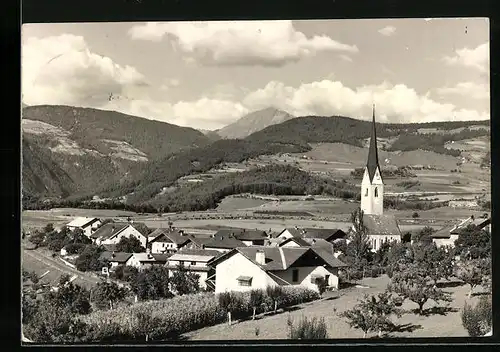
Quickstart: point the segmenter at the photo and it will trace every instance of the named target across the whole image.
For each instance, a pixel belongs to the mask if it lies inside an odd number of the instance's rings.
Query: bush
[[[420,217],[418,213],[419,212],[415,212],[412,214],[412,218],[419,218]]]
[[[177,296],[171,299],[167,299],[137,303],[129,307],[121,307],[111,310],[94,312],[89,315],[81,317],[82,321],[88,324],[91,333],[87,338],[92,342],[109,341],[120,342],[128,340],[137,340],[143,331],[137,314],[149,316],[155,321],[156,327],[149,332],[149,338],[155,340],[172,338],[186,332],[224,322],[227,318],[227,312],[219,305],[219,296],[211,293],[199,293],[189,295]],[[290,306],[314,300],[319,298],[318,292],[301,287],[283,287],[282,294],[281,306]],[[253,310],[250,300],[250,292],[231,292],[236,301],[231,305],[233,317],[239,317],[252,316]],[[267,295],[264,299],[264,304],[257,308],[257,312],[271,311],[275,308],[273,302]]]
[[[461,313],[462,324],[467,331],[469,336],[476,337],[483,336],[491,330],[492,324],[492,303],[490,297],[482,296],[476,306],[468,305],[470,304],[465,303],[464,307]]]
[[[289,325],[290,329],[289,335],[290,339],[304,340],[319,339],[327,339],[328,337],[326,324],[324,318],[318,319],[314,317],[310,320],[306,317],[303,316],[299,322],[297,326],[294,326],[292,321]]]

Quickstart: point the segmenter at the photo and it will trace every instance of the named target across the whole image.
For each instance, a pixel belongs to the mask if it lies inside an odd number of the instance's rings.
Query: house
[[[455,242],[458,238],[461,232],[467,228],[468,226],[473,225],[480,229],[491,232],[491,218],[483,219],[485,218],[476,218],[472,216],[460,222],[458,225],[444,227],[432,234],[432,238],[434,243],[439,247],[444,246],[449,246],[454,247]]]
[[[65,226],[71,231],[73,231],[77,229],[81,229],[86,236],[89,237],[102,223],[100,219],[91,217],[77,217],[72,221]]]
[[[215,283],[209,279],[215,274],[215,270],[206,264],[211,260],[221,255],[221,252],[212,250],[193,250],[185,249],[187,250],[180,251],[170,256],[165,266],[170,270],[170,277],[177,270],[180,264],[184,265],[187,271],[194,272],[199,275],[199,282],[200,288],[208,288],[215,289]]]
[[[390,242],[394,241],[399,242],[401,241],[401,231],[397,222],[397,221],[393,215],[386,214],[380,215],[367,214],[363,214],[363,223],[366,229],[369,240],[373,251],[377,251],[381,247],[384,242]]]
[[[159,265],[164,266],[167,262],[171,254],[164,254],[152,253],[149,250],[145,253],[133,253],[127,261],[125,265],[136,267],[140,271],[149,268],[154,265]]]
[[[132,255],[132,253],[119,252],[115,252],[105,251],[106,252],[102,252],[99,258],[100,261],[107,261],[110,265],[113,268],[120,265],[125,265]]]
[[[146,248],[148,237],[142,233],[135,228],[132,224],[128,223],[107,223],[102,226],[95,232],[90,236],[94,243],[103,245],[116,244],[120,242],[121,238],[127,237],[125,238],[136,237],[140,241],[142,246]]]
[[[151,253],[174,253],[190,241],[189,235],[185,234],[183,230],[176,231],[172,231],[168,229],[157,229],[150,234],[149,239],[149,244],[151,244]]]
[[[214,234],[214,237],[228,237],[232,235],[235,238],[243,242],[246,246],[257,245],[263,245],[268,238],[267,232],[261,230],[235,229],[222,229]]]
[[[196,241],[201,244],[201,248],[204,249],[212,250],[220,252],[227,252],[235,248],[240,247],[245,247],[246,245],[241,241],[231,234],[227,235],[218,235],[220,236],[213,235],[208,238],[198,239],[191,239],[193,242]]]
[[[345,238],[347,235],[343,230],[339,229],[327,229],[305,228],[301,228],[295,227],[293,228],[286,228],[278,234],[277,238],[285,239],[296,238],[313,238],[322,239],[331,242],[341,238]]]
[[[314,248],[318,247],[323,248],[333,254],[334,253],[333,248],[333,243],[327,241],[323,239],[317,238],[319,239],[313,238],[289,238],[278,244],[278,246],[283,247],[314,247]]]
[[[257,288],[264,289],[268,286],[285,285],[299,285],[316,290],[318,289],[316,283],[318,278],[325,278],[329,287],[337,289],[339,284],[338,269],[347,266],[323,248],[301,247],[280,247],[258,246],[249,246],[236,248],[212,260],[207,264],[215,268],[215,292],[236,291],[245,291]]]

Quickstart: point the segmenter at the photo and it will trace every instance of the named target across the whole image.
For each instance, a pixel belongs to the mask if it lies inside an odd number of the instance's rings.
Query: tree
[[[98,246],[91,244],[86,246],[76,260],[75,264],[77,269],[80,271],[98,271],[103,267],[103,263],[99,259],[101,254],[104,250],[103,246]]]
[[[465,301],[464,307],[461,313],[462,324],[467,331],[469,336],[476,337],[484,336],[488,332],[492,329],[492,305],[491,298],[487,296],[481,296],[479,302],[474,306],[469,304]]]
[[[255,320],[256,311],[257,307],[261,306],[264,302],[264,293],[262,290],[258,289],[252,289],[250,292],[250,305],[251,305],[253,309],[252,320]]]
[[[266,288],[266,292],[267,296],[271,298],[273,300],[274,306],[274,313],[276,314],[278,306],[280,300],[283,295],[283,291],[281,286],[277,285],[275,286],[267,286]]]
[[[388,287],[389,292],[395,293],[403,299],[407,299],[417,304],[419,308],[417,309],[418,314],[423,314],[423,307],[430,298],[436,302],[442,301],[445,302],[450,302],[451,300],[450,294],[440,289],[433,283],[425,272],[425,269],[420,267],[418,264],[413,263],[400,270],[399,272],[395,272]]]
[[[456,273],[456,277],[461,280],[465,283],[470,285],[470,290],[468,296],[471,297],[476,286],[481,285],[484,281],[484,277],[491,275],[491,259],[470,259],[472,260],[462,261],[457,264]]]
[[[155,300],[163,298],[170,298],[174,296],[169,289],[169,270],[162,266],[151,266],[151,267],[140,272],[137,275],[131,283],[132,291],[142,300]]]
[[[364,224],[363,219],[364,214],[362,210],[358,209],[351,214],[351,221],[353,225],[353,230],[351,234],[350,241],[347,246],[346,252],[346,256],[353,258],[355,267],[362,269],[368,263],[371,253],[371,247],[370,245],[366,227]]]
[[[236,295],[234,292],[230,291],[231,292],[223,292],[219,293],[218,298],[219,304],[222,309],[227,312],[228,318],[228,325],[231,325],[232,320],[231,319],[231,312],[235,309],[241,304],[241,300],[240,296]]]
[[[487,231],[479,229],[474,225],[470,225],[462,230],[459,235],[457,240],[455,242],[455,253],[464,259],[474,259],[491,257],[491,234]]]
[[[92,240],[84,234],[83,230],[77,228],[68,234],[73,244],[83,244],[81,245],[91,244],[92,242]]]
[[[426,226],[421,230],[417,233],[413,234],[412,238],[412,242],[415,243],[419,243],[427,245],[431,244],[433,242],[432,237],[432,233],[433,235],[434,231],[432,227]]]
[[[320,297],[321,297],[324,292],[325,292],[328,285],[328,282],[323,278],[318,278],[315,283],[318,289],[318,290]]]
[[[122,300],[126,297],[127,291],[125,288],[119,287],[115,282],[109,282],[103,281],[97,284],[91,291],[91,299],[94,304],[100,309],[113,309],[113,303],[118,302]]]
[[[87,314],[91,312],[91,307],[89,299],[89,292],[81,286],[69,281],[69,275],[62,275],[57,287],[57,291],[48,293],[44,301],[59,307],[68,308],[72,314]]]
[[[43,232],[47,234],[52,232],[54,231],[54,227],[52,223],[48,223],[43,229]]]
[[[402,311],[398,307],[403,302],[396,297],[395,299],[389,292],[378,293],[377,297],[373,295],[371,296],[365,295],[363,300],[362,300],[353,308],[342,313],[341,316],[347,319],[350,326],[359,329],[363,331],[364,339],[369,331],[377,331],[379,337],[381,337],[383,332],[393,331],[394,325],[391,320],[391,316],[401,316]]]
[[[170,279],[170,283],[173,290],[175,292],[179,295],[190,294],[195,293],[200,291],[200,287],[199,282],[200,275],[186,270],[185,266],[181,262],[178,266],[176,271],[174,271],[172,276]]]
[[[128,282],[133,282],[138,274],[138,270],[136,267],[125,265],[119,265],[111,273],[112,278],[123,281]]]
[[[122,237],[116,246],[116,251],[120,252],[131,253],[138,253],[145,252],[145,248],[142,245],[139,239],[133,236],[129,236],[131,237]]]
[[[34,244],[36,248],[40,247],[40,246],[44,245],[45,240],[46,236],[44,232],[41,232],[37,230],[35,232],[29,236],[29,241]]]

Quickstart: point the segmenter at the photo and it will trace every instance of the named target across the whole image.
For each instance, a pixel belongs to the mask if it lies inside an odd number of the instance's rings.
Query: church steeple
[[[380,170],[378,157],[377,140],[376,134],[375,115],[375,103],[373,106],[372,129],[368,155],[367,166],[370,182],[372,182],[377,168]]]

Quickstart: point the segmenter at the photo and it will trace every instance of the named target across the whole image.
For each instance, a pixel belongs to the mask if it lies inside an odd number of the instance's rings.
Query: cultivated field
[[[354,287],[340,291],[340,297],[335,293],[325,294],[326,299],[301,305],[287,312],[261,317],[253,321],[249,320],[236,323],[231,326],[222,324],[187,333],[183,336],[191,340],[242,340],[251,339],[255,340],[278,339],[287,339],[288,328],[287,321],[289,314],[296,322],[302,316],[324,318],[327,325],[329,338],[362,338],[363,332],[349,327],[343,318],[338,317],[340,313],[353,307],[364,294],[373,294],[384,291],[389,280],[386,276],[373,279],[365,279],[360,282],[362,287]],[[464,337],[468,336],[461,323],[460,312],[467,298],[468,286],[460,286],[443,289],[452,293],[453,301],[445,313],[426,316],[418,316],[412,313],[406,313],[401,318],[393,320],[402,331],[391,333],[392,337]],[[416,309],[417,305],[411,302],[406,301],[402,308],[406,310]],[[428,302],[423,308],[427,309],[433,307],[434,302]],[[259,336],[255,335],[255,328],[259,328]],[[477,296],[471,299],[476,300]]]

